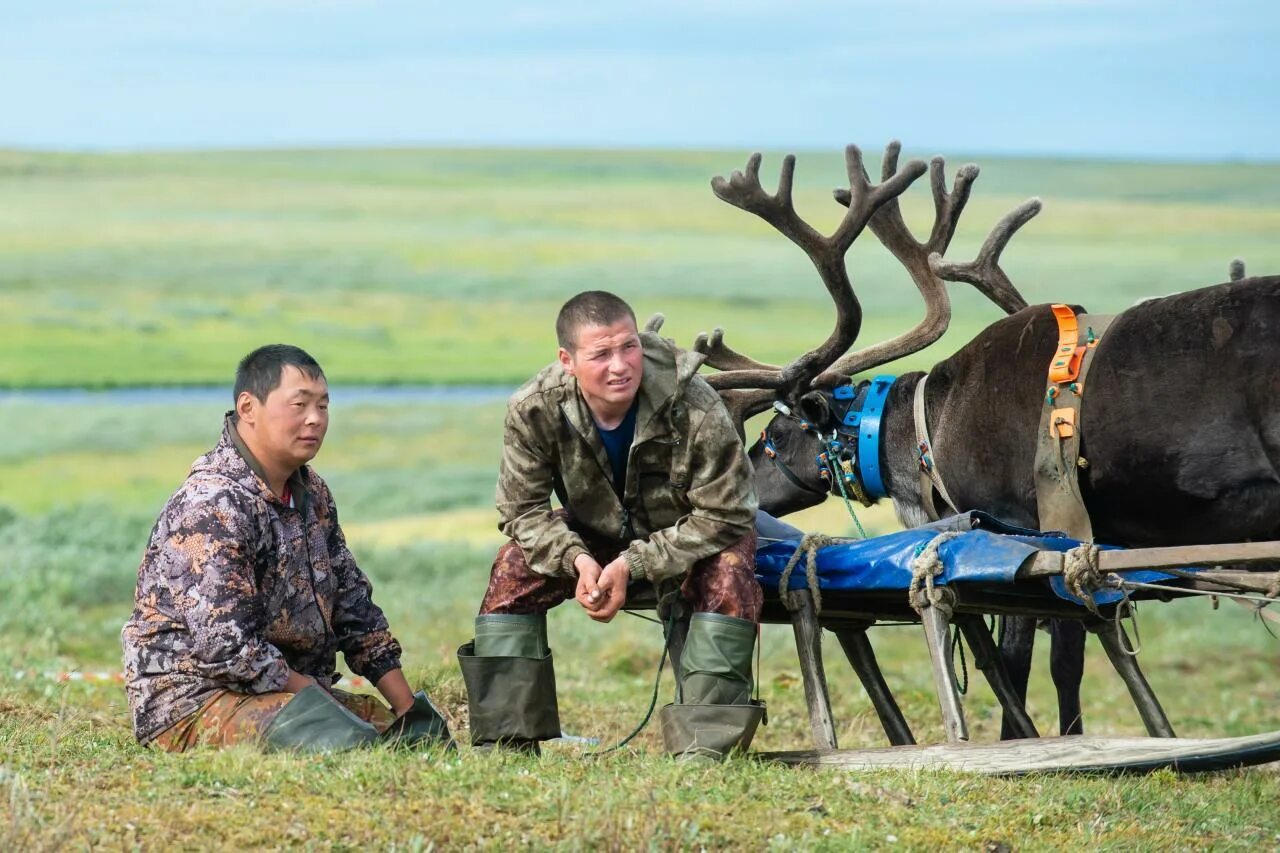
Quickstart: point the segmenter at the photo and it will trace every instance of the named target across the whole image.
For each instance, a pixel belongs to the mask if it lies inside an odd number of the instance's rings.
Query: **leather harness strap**
[[[1053,305],[1052,309],[1059,328],[1059,342],[1048,371],[1048,381],[1037,438],[1034,473],[1040,529],[1061,531],[1083,542],[1093,542],[1092,525],[1079,487],[1079,472],[1089,464],[1080,454],[1081,434],[1081,408],[1087,374],[1103,334],[1115,315],[1076,314],[1068,305]]]
[[[920,492],[922,504],[930,521],[937,521],[940,517],[934,502],[933,493],[935,489],[954,513],[959,512],[944,486],[931,445],[925,413],[925,390],[928,374],[925,373],[915,387],[913,403],[913,414],[917,447],[917,453],[920,470]]]

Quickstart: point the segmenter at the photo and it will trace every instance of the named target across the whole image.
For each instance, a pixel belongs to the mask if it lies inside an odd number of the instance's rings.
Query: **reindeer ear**
[[[827,395],[820,391],[810,391],[802,396],[798,402],[797,409],[797,414],[805,420],[822,430],[827,427],[833,417]]]

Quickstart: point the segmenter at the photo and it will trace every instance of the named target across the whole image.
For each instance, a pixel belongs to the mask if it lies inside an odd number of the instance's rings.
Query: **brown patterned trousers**
[[[286,692],[246,694],[223,689],[196,711],[179,721],[159,735],[151,745],[169,752],[184,752],[198,745],[224,747],[239,743],[259,741],[279,711],[295,696]],[[380,733],[394,721],[395,716],[389,708],[373,696],[349,693],[336,689],[330,689],[330,694],[360,719],[371,724]]]
[[[754,572],[757,537],[754,530],[722,551],[696,562],[680,583],[680,594],[695,612],[715,613],[759,622],[762,605],[762,592]],[[497,614],[531,614],[544,613],[564,601],[575,598],[577,577],[549,576],[537,573],[530,568],[523,550],[512,540],[499,550],[492,567],[490,583],[480,608],[480,615]],[[607,565],[627,548],[629,542],[607,538],[575,526],[563,510],[559,510],[571,528],[581,536],[587,549],[601,566]],[[638,585],[634,581],[629,585],[628,598]]]

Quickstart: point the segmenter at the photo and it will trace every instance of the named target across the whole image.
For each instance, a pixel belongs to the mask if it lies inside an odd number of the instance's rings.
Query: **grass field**
[[[225,383],[237,357],[265,340],[293,340],[319,355],[335,385],[333,425],[317,467],[335,490],[349,539],[406,650],[405,669],[463,728],[466,704],[453,652],[467,638],[497,539],[491,503],[503,408],[496,400],[447,403],[343,398],[349,382],[507,383],[519,381],[551,357],[549,327],[558,303],[580,287],[607,285],[630,297],[642,313],[663,309],[678,340],[721,322],[745,349],[777,360],[812,344],[830,325],[825,300],[799,252],[752,218],[713,199],[707,177],[741,166],[746,153],[434,151],[95,155],[0,153],[0,386]],[[239,750],[169,757],[136,747],[118,685],[48,681],[44,672],[119,670],[118,631],[130,608],[136,566],[155,514],[193,459],[216,439],[225,402],[182,399],[151,403],[0,397],[0,846],[22,849],[269,847],[414,849],[525,845],[588,848],[1100,847],[1105,848],[1280,847],[1280,775],[1269,769],[1195,777],[978,779],[935,773],[840,774],[785,770],[743,762],[691,771],[660,757],[655,726],[622,753],[592,760],[581,743],[553,744],[541,763],[501,756],[371,753],[308,760]],[[1007,252],[1006,268],[1031,299],[1065,298],[1109,311],[1141,297],[1219,281],[1237,254],[1257,273],[1280,271],[1280,165],[1142,165],[978,159],[985,167],[953,255],[970,253],[992,221],[1027,195],[1044,195],[1047,208]],[[1182,735],[1242,735],[1280,728],[1279,645],[1243,608],[1200,600],[1142,607],[1143,666]],[[613,744],[644,716],[662,643],[658,626],[625,615],[604,627],[565,607],[550,619],[564,725],[573,734]],[[789,628],[765,626],[760,683],[771,717],[755,744],[761,750],[804,748],[808,722]],[[885,627],[872,636],[887,676],[920,741],[942,738],[924,646],[917,630]],[[865,235],[853,263],[874,338],[906,326],[918,311],[909,282]],[[1096,645],[1090,648],[1084,694],[1086,726],[1094,733],[1140,734],[1139,719]],[[833,645],[827,667],[842,746],[881,745],[874,713]],[[830,226],[838,212],[823,194],[841,178],[840,158],[829,152],[800,155],[799,206]],[[996,315],[972,294],[957,291],[954,331],[934,349],[939,355]],[[966,701],[975,739],[995,739],[999,722],[992,694],[975,679]],[[1043,732],[1056,727],[1043,641],[1031,684],[1030,711]],[[846,535],[853,525],[834,501],[799,520],[805,528]],[[892,514],[880,507],[862,516],[873,533],[893,529]],[[928,204],[919,190],[908,212],[922,222]]]
[[[747,152],[555,152],[429,150],[99,155],[0,153],[0,387],[223,382],[236,355],[267,339],[292,341],[317,354],[336,380],[382,382],[517,382],[549,357],[545,335],[564,296],[591,287],[614,288],[645,314],[663,310],[678,341],[718,324],[767,360],[785,359],[813,346],[831,326],[829,303],[803,253],[760,221],[713,198],[708,179],[743,167]],[[978,159],[984,170],[949,256],[970,256],[994,221],[1029,195],[1044,196],[1047,210],[1018,236],[1005,256],[1012,278],[1032,301],[1077,299],[1096,311],[1119,310],[1136,299],[1225,280],[1228,260],[1242,255],[1256,272],[1280,270],[1280,168],[1270,165],[1145,165]],[[849,264],[868,317],[864,340],[878,340],[909,327],[920,314],[919,300],[905,274],[868,233],[855,245]],[[832,228],[841,213],[828,194],[845,173],[838,152],[801,152],[795,203],[817,226]],[[946,352],[996,316],[993,309],[957,285],[955,333],[938,346]],[[933,212],[923,184],[906,197],[908,220],[924,230]],[[768,157],[763,180],[771,185],[780,158]]]

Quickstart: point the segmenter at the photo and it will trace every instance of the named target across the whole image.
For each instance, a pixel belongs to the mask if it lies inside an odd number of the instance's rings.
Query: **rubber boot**
[[[320,686],[312,684],[300,691],[279,711],[263,733],[264,747],[269,750],[289,750],[308,753],[339,751],[372,744],[378,736],[375,728],[355,715]]]
[[[557,738],[561,736],[552,655],[546,640],[545,614],[527,615],[492,614],[476,617],[476,639],[458,649],[458,658],[468,693],[472,745],[481,749],[497,747],[540,754],[539,741]]]
[[[751,661],[757,629],[752,621],[711,613],[695,613],[691,619],[688,637],[679,663],[677,703],[664,706],[659,717],[666,750],[681,760],[722,760],[732,752],[747,750],[765,713],[764,704],[751,700],[752,684]]]
[[[379,737],[380,741],[407,748],[415,748],[442,744],[446,749],[455,750],[456,746],[450,734],[447,724],[442,715],[422,690],[414,693],[414,703],[409,710],[399,716]]]

